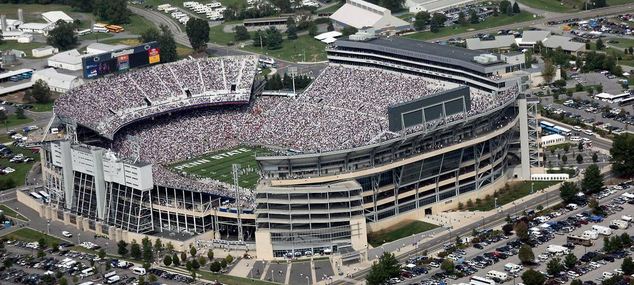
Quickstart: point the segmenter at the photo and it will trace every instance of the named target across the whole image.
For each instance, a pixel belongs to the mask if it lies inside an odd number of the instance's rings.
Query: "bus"
[[[539,125],[542,130],[547,133],[552,134],[558,134],[568,136],[572,134],[571,130],[554,124],[546,121],[540,121]]]
[[[35,192],[30,192],[30,195],[35,198],[38,199],[42,199],[43,197],[39,194]]]
[[[472,276],[470,280],[470,285],[496,285],[496,283],[494,280],[487,278],[476,276]]]
[[[630,97],[628,97],[623,99],[620,101],[619,102],[619,106],[626,106],[630,105],[634,103],[634,96]]]
[[[105,28],[110,32],[115,33],[119,33],[125,31],[123,27],[116,25],[106,25]]]
[[[574,235],[568,235],[567,238],[567,242],[588,247],[593,245],[593,243],[591,239],[587,237],[585,237]]]
[[[554,127],[559,133],[559,134],[567,136],[570,136],[572,134],[570,129],[565,128],[560,126],[556,126]]]
[[[38,191],[38,195],[39,193],[42,197],[47,199],[50,198],[49,194],[43,191]]]

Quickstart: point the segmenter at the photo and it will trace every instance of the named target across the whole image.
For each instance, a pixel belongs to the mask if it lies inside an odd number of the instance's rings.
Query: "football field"
[[[240,146],[235,148],[208,154],[189,160],[170,165],[173,170],[180,173],[183,172],[190,174],[213,179],[227,183],[233,184],[232,167],[233,164],[240,164],[239,186],[246,188],[253,189],[259,179],[258,168],[255,158],[256,153],[259,154],[269,153],[265,148]]]

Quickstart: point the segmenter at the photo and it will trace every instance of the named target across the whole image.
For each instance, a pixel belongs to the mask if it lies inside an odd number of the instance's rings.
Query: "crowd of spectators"
[[[252,86],[257,70],[257,56],[240,56],[184,60],[136,70],[128,73],[109,76],[91,82],[71,90],[56,101],[54,109],[57,115],[74,119],[80,124],[92,128],[107,137],[111,137],[122,126],[140,118],[179,108],[228,102],[248,103]]]

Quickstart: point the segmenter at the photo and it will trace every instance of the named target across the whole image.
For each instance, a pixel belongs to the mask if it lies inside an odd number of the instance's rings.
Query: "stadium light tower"
[[[294,97],[296,93],[295,82],[295,77],[297,74],[297,67],[291,66],[293,67],[288,67],[287,73],[291,76],[292,80],[293,88],[293,95]]]
[[[232,166],[233,178],[234,185],[236,193],[236,201],[237,213],[238,235],[238,239],[239,241],[243,241],[243,232],[241,218],[241,207],[240,200],[239,181],[239,177],[240,165],[238,164],[233,164]]]

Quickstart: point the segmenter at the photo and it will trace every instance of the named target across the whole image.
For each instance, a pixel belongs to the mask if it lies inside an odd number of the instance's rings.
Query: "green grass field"
[[[377,247],[385,243],[393,241],[409,236],[423,232],[431,230],[439,226],[432,224],[420,221],[414,220],[415,221],[405,222],[393,227],[385,229],[381,231],[375,232],[368,234],[368,241],[373,247]]]
[[[59,244],[65,241],[52,236],[51,236],[39,231],[35,230],[31,228],[22,228],[3,236],[9,239],[24,241],[29,242],[36,242],[43,238],[45,239],[48,246],[50,247],[55,244]]]
[[[263,54],[287,61],[298,62],[314,62],[326,60],[325,44],[315,39],[308,35],[303,35],[294,40],[285,39],[282,44],[282,48],[275,50],[267,50],[266,47],[263,49],[249,45],[241,49]]]
[[[526,12],[522,12],[513,16],[502,15],[489,17],[484,21],[477,24],[469,24],[464,26],[456,25],[449,27],[442,27],[439,32],[433,33],[429,31],[419,32],[407,35],[404,37],[421,40],[432,40],[430,39],[445,37],[470,31],[474,31],[520,22],[530,21],[535,19],[531,13]]]
[[[528,195],[531,194],[531,184],[533,183],[532,191],[536,192],[556,184],[561,183],[558,181],[524,181],[522,182],[510,184],[510,190],[502,193],[498,194],[497,199],[497,205],[498,207],[512,202]],[[482,199],[480,203],[476,201],[471,202],[475,202],[470,208],[468,202],[466,210],[477,211],[486,211],[493,210],[495,207],[496,202],[495,202],[493,197],[489,197],[489,199]]]
[[[584,1],[580,0],[565,0],[561,1],[553,0],[519,0],[518,2],[530,7],[542,10],[554,12],[569,12],[577,10],[583,9]]]
[[[169,166],[177,172],[185,172],[192,175],[211,178],[226,183],[233,184],[232,168],[232,164],[239,164],[241,168],[239,180],[239,186],[247,188],[254,188],[259,178],[257,171],[258,167],[255,158],[256,153],[258,154],[269,153],[266,149],[255,147],[243,147],[245,146],[217,152],[198,157],[187,161],[177,163]]]
[[[0,51],[2,51],[14,49],[22,51],[26,53],[26,58],[31,58],[32,56],[32,49],[37,48],[39,48],[48,45],[45,43],[34,42],[28,43],[18,43],[17,41],[9,40],[4,40],[2,44],[0,44]]]
[[[620,38],[616,38],[612,39],[606,40],[603,42],[609,46],[613,46],[621,48],[625,48],[634,47],[634,39]]]
[[[0,204],[0,210],[2,210],[5,216],[6,216],[18,219],[25,221],[28,221],[28,219],[11,208],[3,204]]]
[[[16,186],[20,186],[24,184],[26,175],[33,165],[33,163],[11,163],[8,158],[0,158],[0,167],[10,167],[16,170],[11,173],[4,175],[0,175],[0,181],[5,182],[9,180],[13,180],[15,182]],[[15,154],[22,153],[26,157],[30,157],[35,160],[39,160],[39,153],[33,153],[30,149],[20,148],[13,146],[8,146],[13,152]]]

